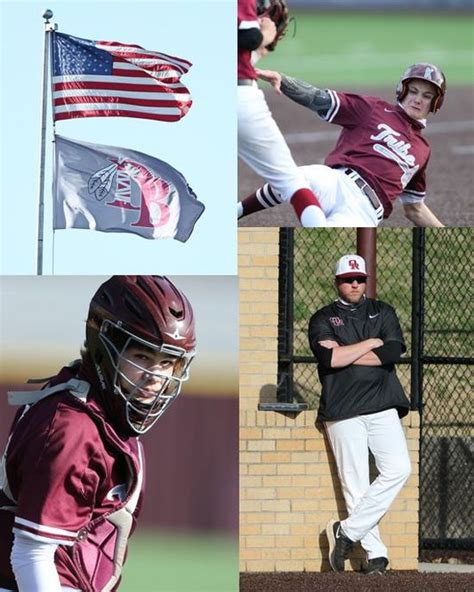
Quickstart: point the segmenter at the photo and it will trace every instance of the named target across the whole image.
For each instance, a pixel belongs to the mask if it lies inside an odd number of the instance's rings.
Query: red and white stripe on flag
[[[85,117],[116,116],[152,119],[164,121],[178,121],[186,114],[193,103],[188,89],[180,81],[181,76],[187,72],[192,65],[189,61],[162,53],[146,50],[139,46],[107,41],[91,41],[55,32],[53,36],[53,70],[52,74],[54,119],[58,120]]]

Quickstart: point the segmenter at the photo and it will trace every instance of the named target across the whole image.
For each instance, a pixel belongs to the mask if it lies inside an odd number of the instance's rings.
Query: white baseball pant
[[[377,525],[387,511],[409,477],[411,468],[406,441],[398,414],[394,408],[385,411],[332,422],[325,422],[325,427],[335,458],[344,498],[349,516],[340,523],[344,532],[352,541],[360,541],[370,560],[376,557],[388,557],[387,550],[381,539]],[[372,451],[379,474],[376,479],[370,484],[368,450]]]
[[[256,81],[253,85],[245,86],[238,86],[238,156],[261,177],[268,181],[273,188],[281,195],[283,201],[288,201],[296,191],[302,188],[310,188],[302,170],[296,165],[285,140],[266,102],[264,94],[258,87]]]
[[[371,204],[368,198],[352,179],[344,173],[345,168],[336,169],[323,165],[311,165],[300,167],[311,189],[315,194],[327,219],[327,227],[377,227],[381,220],[382,211],[377,212]]]

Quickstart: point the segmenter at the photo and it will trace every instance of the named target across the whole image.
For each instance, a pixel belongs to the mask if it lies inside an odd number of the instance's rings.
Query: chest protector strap
[[[136,486],[131,495],[128,501],[124,507],[111,514],[107,517],[107,521],[113,524],[117,528],[113,560],[113,574],[110,580],[101,590],[101,592],[110,592],[114,587],[120,577],[125,557],[129,535],[133,525],[133,514],[137,505],[142,485],[143,477],[143,467],[141,446],[140,443],[138,447],[140,468]]]
[[[57,385],[36,391],[12,391],[8,392],[8,401],[11,406],[31,405],[57,392],[64,391],[68,391],[81,400],[86,401],[90,386],[86,381],[73,378],[68,381]]]

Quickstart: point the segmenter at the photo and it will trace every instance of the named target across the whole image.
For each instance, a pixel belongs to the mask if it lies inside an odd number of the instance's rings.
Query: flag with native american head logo
[[[196,222],[206,207],[200,202],[182,174],[167,163],[143,153],[122,148],[75,141],[56,135],[55,143],[54,216],[53,229],[77,228],[111,232],[130,232],[149,239],[162,238],[174,238],[182,242],[189,238]]]

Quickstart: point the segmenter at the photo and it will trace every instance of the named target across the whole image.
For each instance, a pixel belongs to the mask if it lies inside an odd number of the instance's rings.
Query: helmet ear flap
[[[405,80],[400,80],[397,86],[396,92],[396,96],[399,103],[400,102],[406,97],[408,89],[407,84]]]

